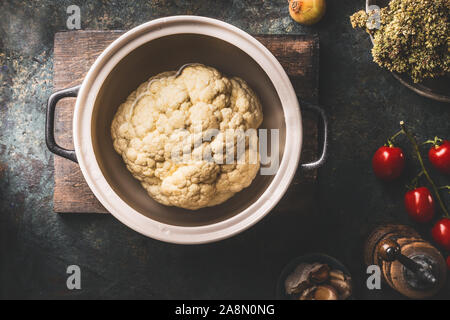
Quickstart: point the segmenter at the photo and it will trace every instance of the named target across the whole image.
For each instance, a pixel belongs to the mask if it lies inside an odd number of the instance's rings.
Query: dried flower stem
[[[416,153],[417,156],[420,164],[422,168],[423,173],[430,184],[431,185],[434,192],[437,200],[446,217],[450,219],[450,216],[440,196],[438,189],[431,178],[424,164],[417,142],[412,134],[407,131],[406,128],[404,121],[400,121],[400,128],[401,126],[403,132],[408,138],[412,144]]]

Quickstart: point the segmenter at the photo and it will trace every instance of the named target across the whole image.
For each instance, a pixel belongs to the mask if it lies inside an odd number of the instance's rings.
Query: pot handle
[[[305,107],[314,111],[318,113],[322,120],[323,124],[323,139],[322,137],[323,143],[322,152],[318,160],[309,163],[301,164],[301,168],[308,170],[312,170],[321,167],[324,163],[326,159],[327,154],[328,138],[328,121],[325,113],[323,109],[318,106],[302,100],[298,97],[302,107]]]
[[[75,150],[69,150],[59,146],[56,142],[54,134],[54,127],[55,109],[58,102],[60,100],[67,97],[77,97],[79,90],[81,86],[79,85],[77,86],[61,90],[54,93],[49,97],[47,105],[46,119],[45,130],[45,136],[46,144],[49,150],[53,153],[77,163],[77,159],[76,155]]]

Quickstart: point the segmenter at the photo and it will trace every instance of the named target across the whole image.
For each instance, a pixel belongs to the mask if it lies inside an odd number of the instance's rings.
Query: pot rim
[[[73,130],[74,144],[78,162],[84,177],[90,188],[102,205],[121,222],[139,233],[161,241],[180,244],[197,244],[217,241],[230,237],[251,227],[269,213],[285,193],[293,178],[298,166],[303,138],[301,114],[298,100],[292,84],[282,66],[269,50],[249,34],[227,23],[211,18],[195,16],[173,16],[158,19],[145,23],[130,30],[109,45],[97,59],[87,74],[81,86],[76,102],[73,120]],[[95,156],[91,135],[92,113],[97,94],[107,76],[126,55],[143,44],[158,38],[170,35],[186,33],[201,34],[221,39],[243,50],[264,70],[274,85],[282,105],[286,127],[286,140],[284,152],[277,173],[260,198],[241,212],[230,218],[210,225],[187,227],[165,224],[145,216],[131,207],[116,194],[103,175]]]

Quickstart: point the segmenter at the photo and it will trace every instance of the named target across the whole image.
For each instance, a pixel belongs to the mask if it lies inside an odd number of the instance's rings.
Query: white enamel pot
[[[48,100],[46,128],[46,142],[50,151],[78,163],[85,179],[92,191],[105,208],[123,223],[138,232],[152,238],[167,242],[185,244],[207,243],[230,237],[250,227],[263,218],[279,201],[289,186],[298,167],[303,139],[302,124],[299,102],[289,78],[276,58],[257,40],[243,31],[229,24],[210,18],[191,16],[174,16],[151,21],[128,31],[106,48],[90,69],[81,85],[54,93]],[[180,66],[193,62],[213,66],[225,74],[240,77],[247,81],[259,96],[263,105],[264,121],[261,128],[280,129],[279,153],[280,163],[276,174],[269,176],[258,175],[251,185],[221,205],[194,211],[161,205],[149,197],[146,192],[127,170],[120,156],[114,151],[110,134],[111,121],[118,107],[132,91],[151,76],[167,70],[177,70]],[[70,96],[77,96],[73,120],[73,134],[75,150],[67,150],[57,145],[54,136],[54,112],[58,100]],[[326,147],[326,123],[323,112],[319,109],[325,123],[324,146],[322,155],[317,162],[302,165],[307,169],[315,168],[324,162]]]

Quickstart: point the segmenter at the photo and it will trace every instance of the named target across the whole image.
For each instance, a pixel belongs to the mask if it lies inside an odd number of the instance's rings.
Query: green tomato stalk
[[[450,218],[450,215],[444,203],[441,198],[437,187],[431,178],[424,164],[423,159],[420,152],[418,143],[414,137],[406,128],[404,121],[400,121],[401,131],[395,135],[390,140],[397,136],[401,133],[405,134],[413,146],[422,170],[419,176],[424,175],[429,183],[431,185],[436,198],[441,208],[444,213],[445,217]]]

